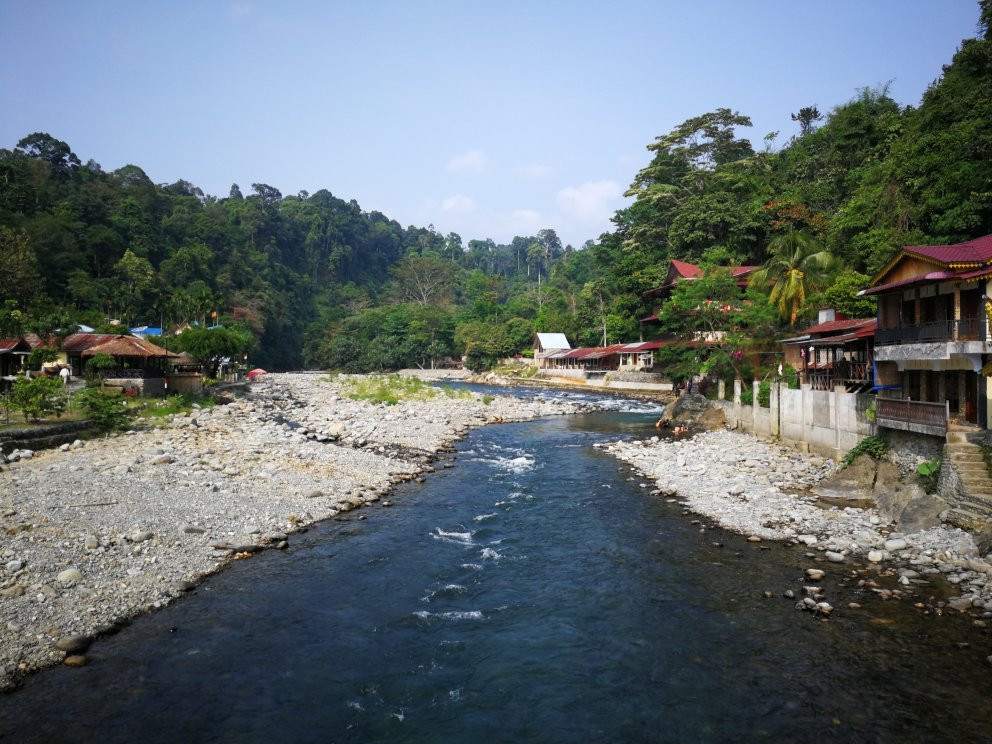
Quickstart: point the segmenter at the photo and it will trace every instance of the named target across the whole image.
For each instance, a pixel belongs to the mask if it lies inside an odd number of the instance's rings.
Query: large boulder
[[[685,393],[665,408],[662,420],[675,424],[684,424],[693,428],[714,429],[724,425],[725,419],[722,410],[717,409],[704,395],[697,393]]]
[[[822,502],[840,507],[869,508],[875,506],[875,497],[873,489],[879,464],[867,455],[860,455],[851,465],[837,471],[817,484],[812,492]]]
[[[921,492],[907,503],[898,516],[897,524],[900,531],[907,534],[918,532],[939,526],[941,522],[940,514],[950,507],[945,500],[938,496]]]

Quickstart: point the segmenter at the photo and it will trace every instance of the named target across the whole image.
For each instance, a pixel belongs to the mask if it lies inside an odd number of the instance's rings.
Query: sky
[[[218,1],[0,0],[0,147],[12,148],[24,136],[40,130],[66,142],[83,162],[93,159],[107,171],[138,164],[156,184],[187,180],[213,196],[226,197],[233,182],[247,195],[253,182],[275,186],[285,195],[323,189],[402,223],[499,243],[549,227],[575,248],[611,229],[610,219],[637,172],[651,161],[646,146],[688,118],[725,106],[751,117],[754,127],[741,132],[761,147],[766,133],[779,131],[778,148],[799,130],[789,114],[814,103],[825,113],[856,95],[858,89],[890,83],[890,95],[903,105],[915,105],[964,39],[976,36],[979,10],[976,0],[772,0],[644,1],[470,0]]]

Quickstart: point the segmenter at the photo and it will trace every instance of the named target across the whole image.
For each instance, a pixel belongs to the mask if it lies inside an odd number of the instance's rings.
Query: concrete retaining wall
[[[782,441],[795,444],[807,450],[838,459],[865,437],[877,434],[876,424],[868,420],[866,413],[870,400],[870,396],[845,393],[844,388],[836,388],[832,391],[814,391],[809,385],[793,390],[780,383],[772,383],[769,407],[740,405],[740,382],[736,381],[733,403],[722,401],[718,403],[725,413],[728,426],[760,436],[780,437]],[[753,397],[757,404],[759,383],[753,382]]]

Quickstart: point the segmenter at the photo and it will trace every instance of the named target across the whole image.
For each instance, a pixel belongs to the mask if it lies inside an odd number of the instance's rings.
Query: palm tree
[[[799,312],[809,295],[825,283],[827,273],[834,265],[835,259],[818,241],[806,232],[791,230],[771,240],[768,246],[770,257],[763,267],[753,272],[749,280],[751,285],[763,288],[773,285],[769,297],[769,302],[776,306],[781,317],[794,325]]]

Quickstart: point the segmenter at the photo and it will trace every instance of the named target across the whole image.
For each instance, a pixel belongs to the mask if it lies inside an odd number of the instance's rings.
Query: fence
[[[805,449],[838,459],[866,436],[875,435],[877,428],[875,422],[869,420],[867,412],[874,397],[868,395],[846,393],[842,388],[829,391],[814,390],[809,384],[796,389],[788,389],[784,383],[772,383],[768,408],[755,405],[741,405],[741,380],[734,383],[733,402],[718,400],[725,413],[728,425],[759,436],[778,437],[784,441],[796,443]],[[759,383],[753,382],[753,400],[758,401]]]

